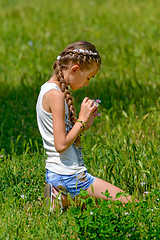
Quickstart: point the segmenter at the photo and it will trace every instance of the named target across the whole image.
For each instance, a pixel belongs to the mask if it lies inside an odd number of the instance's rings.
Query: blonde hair
[[[75,124],[76,120],[75,108],[74,107],[73,99],[66,83],[64,78],[63,71],[64,70],[68,69],[69,63],[72,62],[78,64],[81,69],[81,70],[90,68],[94,62],[100,67],[101,63],[101,59],[99,54],[94,45],[86,41],[80,41],[73,43],[66,47],[63,52],[59,55],[57,59],[54,63],[53,66],[56,79],[59,81],[61,90],[64,93],[67,104],[69,111],[69,118],[72,125],[72,126]],[[79,136],[76,141],[79,140]]]

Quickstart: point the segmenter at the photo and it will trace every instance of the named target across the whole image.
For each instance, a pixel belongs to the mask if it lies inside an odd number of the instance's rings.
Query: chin
[[[74,86],[70,85],[70,88],[74,91],[78,90],[78,89],[82,88],[82,86],[78,87],[80,86]]]
[[[74,91],[77,90],[73,87],[70,88]]]
[[[75,91],[79,89],[81,88],[79,87],[73,87],[71,88],[74,92]]]

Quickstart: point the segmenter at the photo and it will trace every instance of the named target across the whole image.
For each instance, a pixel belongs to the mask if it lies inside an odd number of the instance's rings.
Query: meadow
[[[0,239],[4,240],[35,239],[41,240],[60,239],[117,239],[121,240],[126,239],[160,239],[159,220],[159,195],[160,136],[160,16],[160,0],[118,0],[83,0],[79,1],[67,0],[27,0],[0,0],[0,25],[1,29],[0,40],[0,166],[1,170],[0,181]],[[123,205],[117,201],[113,203],[107,193],[108,201],[98,200],[98,208],[91,197],[86,200],[86,209],[73,205],[62,213],[58,210],[54,213],[45,213],[44,208],[45,161],[46,157],[39,132],[37,126],[35,109],[37,97],[42,84],[49,79],[52,74],[52,64],[60,52],[69,44],[79,40],[86,40],[95,44],[100,53],[102,60],[101,70],[91,82],[89,86],[72,93],[74,97],[77,114],[84,96],[102,100],[98,111],[102,115],[96,118],[93,127],[82,135],[82,142],[84,159],[89,172],[121,188],[138,199],[139,203],[130,203]],[[82,197],[87,193],[81,191]]]

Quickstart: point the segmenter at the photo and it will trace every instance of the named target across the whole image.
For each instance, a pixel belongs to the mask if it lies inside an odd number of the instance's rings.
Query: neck
[[[59,80],[58,82],[55,76],[56,75],[53,75],[48,81],[48,83],[54,83],[59,86]]]

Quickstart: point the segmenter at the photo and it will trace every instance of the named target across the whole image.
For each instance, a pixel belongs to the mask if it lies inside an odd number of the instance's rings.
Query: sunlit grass
[[[158,239],[159,219],[158,215],[159,207],[160,124],[160,60],[159,1],[114,0],[108,1],[92,0],[84,1],[63,0],[57,1],[40,1],[1,0],[0,5],[1,26],[0,49],[0,143],[1,187],[0,197],[1,209],[1,227],[0,233],[1,239]],[[77,40],[86,40],[95,44],[102,58],[102,66],[100,71],[88,87],[73,93],[77,114],[81,102],[85,96],[95,99],[101,99],[99,110],[101,117],[97,117],[92,128],[82,136],[83,153],[88,170],[92,174],[118,186],[139,199],[139,203],[123,206],[119,203],[99,201],[97,208],[91,199],[87,200],[87,207],[83,212],[80,208],[73,206],[63,213],[58,212],[47,216],[44,210],[43,195],[45,176],[45,156],[40,135],[37,128],[35,106],[40,87],[52,75],[52,63],[65,46]]]

